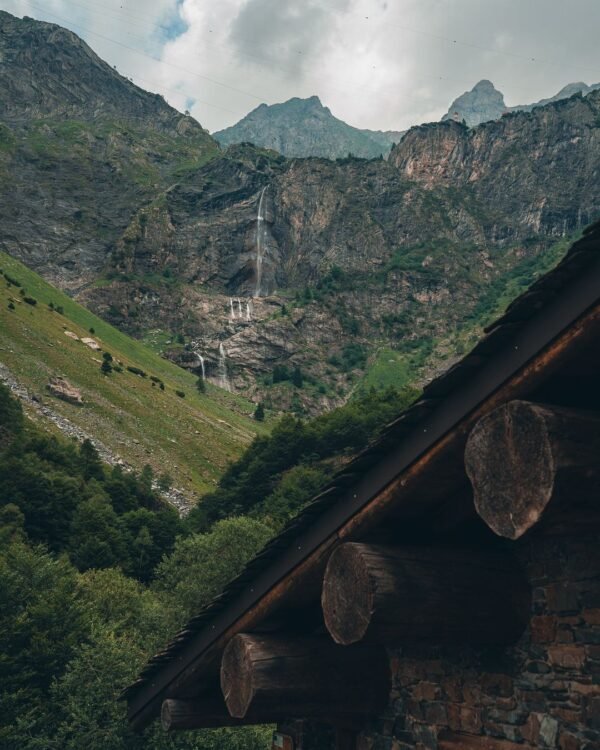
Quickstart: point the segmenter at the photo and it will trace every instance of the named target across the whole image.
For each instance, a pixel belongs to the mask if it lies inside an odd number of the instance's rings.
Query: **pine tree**
[[[265,412],[264,407],[262,403],[258,403],[256,407],[254,414],[254,419],[261,422],[264,421],[265,416]]]
[[[202,394],[206,392],[206,386],[203,378],[199,377],[197,380],[196,385],[198,392]]]
[[[293,372],[291,378],[291,383],[298,388],[303,388],[303,375],[299,367],[296,367]]]

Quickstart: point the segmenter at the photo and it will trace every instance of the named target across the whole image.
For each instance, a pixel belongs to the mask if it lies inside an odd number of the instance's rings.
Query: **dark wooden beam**
[[[515,400],[501,406],[481,419],[472,430],[465,448],[465,468],[473,486],[475,507],[480,516],[496,534],[515,540],[522,536],[539,521],[558,492],[561,476],[567,476],[574,499],[583,492],[598,490],[597,473],[600,468],[600,414],[591,413]]]
[[[161,721],[163,729],[167,731],[238,726],[270,723],[265,719],[261,720],[254,716],[248,716],[243,719],[238,719],[231,716],[225,704],[221,692],[217,687],[215,693],[191,700],[183,700],[170,698],[163,701],[161,709]]]
[[[364,639],[386,645],[400,645],[405,642],[424,641],[435,643],[507,643],[518,638],[527,623],[529,611],[529,590],[523,575],[510,558],[489,553],[484,550],[471,551],[431,548],[398,548],[346,543],[332,553],[325,574],[322,592],[322,605],[326,627],[336,643],[347,645]]]
[[[239,634],[232,639],[224,651],[221,668],[221,686],[227,707],[232,717],[243,718],[249,715],[267,716],[273,721],[290,716],[306,718],[325,717],[333,724],[337,717],[374,715],[386,706],[390,690],[390,671],[388,659],[384,649],[360,646],[349,648],[337,647],[328,637],[308,637],[298,638]]]

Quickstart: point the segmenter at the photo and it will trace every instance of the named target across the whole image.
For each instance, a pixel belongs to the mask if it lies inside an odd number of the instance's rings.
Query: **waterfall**
[[[239,319],[243,319],[242,304],[240,298],[237,298],[238,311],[238,315]]]
[[[264,198],[266,186],[261,191],[258,207],[256,235],[256,283],[254,296],[258,298],[261,294],[262,278],[262,269],[266,230],[264,219]]]
[[[228,391],[230,390],[230,385],[227,370],[226,354],[223,345],[221,341],[219,344],[218,371],[219,383],[220,387]]]
[[[204,359],[202,355],[198,354],[200,361],[202,377],[203,382],[206,378],[205,377],[205,366]]]
[[[246,303],[246,321],[251,321],[251,311],[250,306],[251,302],[247,300]]]
[[[235,320],[235,314],[234,307],[233,298],[230,297],[230,305],[231,319],[234,320]]]

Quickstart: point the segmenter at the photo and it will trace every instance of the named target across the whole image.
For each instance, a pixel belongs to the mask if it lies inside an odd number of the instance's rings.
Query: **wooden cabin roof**
[[[506,400],[517,398],[546,381],[548,373],[565,363],[591,332],[600,329],[600,221],[588,228],[555,268],[542,277],[508,307],[504,315],[486,329],[486,334],[469,354],[424,388],[422,397],[385,428],[383,434],[350,462],[290,524],[261,551],[216,599],[186,625],[165,648],[148,662],[136,681],[123,691],[131,724],[139,729],[158,716],[163,698],[194,694],[194,685],[212,683],[218,671],[219,658],[230,639],[238,632],[256,629],[283,606],[295,606],[297,612],[310,595],[313,599],[329,554],[341,542],[377,537],[388,518],[413,518],[426,513],[431,534],[436,523],[448,524],[448,497],[459,497],[464,475],[461,452],[474,421]],[[450,509],[454,524],[464,510],[459,503]]]

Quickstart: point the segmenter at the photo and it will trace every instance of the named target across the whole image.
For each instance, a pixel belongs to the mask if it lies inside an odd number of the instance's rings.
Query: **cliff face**
[[[389,347],[407,352],[406,367],[419,369],[434,350],[436,362],[453,351],[447,344],[448,331],[473,322],[512,285],[532,281],[531,274],[553,256],[550,249],[600,215],[600,93],[556,103],[530,114],[519,113],[471,130],[452,121],[412,129],[386,160],[289,159],[248,146],[235,147],[195,172],[186,183],[171,187],[135,217],[110,256],[115,278],[110,287],[87,289],[83,296],[93,308],[122,315],[120,323],[139,335],[153,326],[185,331],[189,348],[204,356],[209,377],[218,378],[219,345],[224,347],[232,387],[290,409],[295,400],[309,410],[339,404],[365,370],[385,371]],[[276,364],[302,368],[314,386],[297,392],[264,385]],[[178,287],[147,285],[141,294],[138,279],[165,278],[165,274],[182,282]],[[262,297],[256,298],[259,230],[262,234]],[[346,356],[348,345],[361,348],[356,358]],[[263,218],[257,221],[262,194]],[[114,303],[117,288],[122,303]]]
[[[301,157],[314,156],[334,159],[346,156],[350,153],[357,157],[374,158],[387,155],[395,142],[399,141],[404,132],[396,131],[375,131],[355,128],[333,116],[330,110],[322,105],[317,95],[305,99],[293,98],[283,103],[272,105],[262,104],[233,126],[213,134],[216,140],[224,146],[246,142],[250,142],[260,147],[272,149],[288,157]]]
[[[578,95],[526,113],[513,113],[496,122],[488,122],[474,129],[452,122],[412,129],[390,155],[390,161],[403,176],[429,189],[440,186],[466,190],[489,207],[495,218],[492,225],[486,227],[486,240],[494,242],[525,234],[566,233],[593,219],[597,214],[600,197],[598,177],[600,146],[600,92],[594,92],[585,97]]]
[[[0,23],[20,28],[2,54],[11,62],[0,69],[4,103],[0,123],[0,211],[3,249],[25,261],[119,326],[147,340],[184,366],[200,370],[203,361],[207,378],[279,408],[313,411],[339,403],[358,387],[397,383],[429,374],[467,344],[467,333],[556,259],[573,234],[600,215],[600,91],[471,128],[450,121],[411,129],[386,160],[293,158],[245,144],[222,151],[198,124],[121,78],[72,35],[62,36],[55,26],[0,15]],[[26,89],[39,57],[29,55],[30,35],[39,40],[39,56],[49,67],[32,89]],[[78,67],[67,62],[81,55],[84,83],[76,82]],[[302,388],[288,379],[296,367],[302,372]]]

